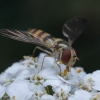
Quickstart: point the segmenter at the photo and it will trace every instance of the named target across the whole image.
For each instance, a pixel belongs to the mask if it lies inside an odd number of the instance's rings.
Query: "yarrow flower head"
[[[77,67],[71,68],[69,72],[66,72],[66,66],[60,62],[56,62],[55,59],[56,58],[50,57],[43,57],[47,54],[42,53],[36,58],[28,56],[24,56],[24,59],[20,61],[15,63],[3,72],[0,75],[0,100],[100,100],[100,70],[95,71],[92,73],[87,74],[82,67]],[[44,58],[44,62],[43,60]]]

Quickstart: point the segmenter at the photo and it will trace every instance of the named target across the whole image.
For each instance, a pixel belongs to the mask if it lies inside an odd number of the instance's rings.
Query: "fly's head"
[[[63,63],[68,65],[69,66],[73,66],[78,59],[77,51],[76,50],[72,48],[67,48],[69,49],[64,49],[62,53],[61,59]]]

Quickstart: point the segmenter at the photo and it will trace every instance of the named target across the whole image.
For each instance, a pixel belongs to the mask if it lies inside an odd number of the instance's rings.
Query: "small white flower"
[[[84,77],[84,81],[81,85],[83,89],[88,91],[92,91],[92,87],[94,84],[92,77],[92,74],[88,74]]]
[[[71,86],[65,83],[62,83],[61,85],[57,87],[53,87],[53,91],[55,92],[59,92],[63,90],[64,91],[67,93],[69,93],[71,90]]]
[[[43,95],[41,98],[41,99],[38,100],[56,100],[53,96],[46,94],[47,95]]]
[[[82,78],[85,77],[86,73],[82,67],[75,67],[76,72],[79,76],[80,77]]]
[[[54,96],[56,100],[67,100],[70,94],[69,93],[71,90],[71,86],[67,85],[69,84],[63,83],[61,85],[57,87],[53,87],[53,91],[56,92],[52,95]]]
[[[30,79],[32,79],[30,81],[36,84],[43,84],[44,88],[45,87],[49,85],[54,87],[59,85],[63,82],[57,77],[56,73],[57,74],[56,70],[52,68],[45,68],[41,70],[38,74],[32,75]]]
[[[23,69],[23,67],[19,62],[15,62],[17,63],[12,64],[12,66],[5,70],[5,73],[9,73],[13,75],[14,75],[19,72]]]
[[[68,99],[69,100],[90,100],[91,96],[92,95],[88,92],[83,90],[78,90],[74,92],[76,93],[75,94],[70,96]]]
[[[0,82],[3,86],[5,83],[5,85],[13,82],[16,78],[22,71],[23,70],[23,66],[18,62],[16,64],[15,62],[12,66],[5,70],[5,72],[1,73],[0,78]]]
[[[15,82],[9,85],[7,88],[6,92],[9,96],[11,100],[28,100],[30,97],[31,99],[31,97],[33,93],[29,88],[30,83],[27,81],[18,81],[20,82]]]
[[[34,74],[39,72],[40,68],[38,67],[38,63],[37,62],[38,58],[34,58],[29,56],[24,56],[24,60],[20,61],[19,63],[23,66],[23,70],[27,70],[31,73],[29,74]]]
[[[71,68],[70,72],[67,72],[66,76],[63,77],[59,76],[58,77],[63,81],[69,84],[73,84],[71,85],[75,84],[74,85],[78,83],[78,81],[79,83],[81,79],[82,79],[79,74],[80,73],[76,73],[78,72],[73,68]]]
[[[29,78],[30,74],[28,70],[22,70],[24,71],[20,70],[22,71],[18,70],[18,72],[14,73],[13,72],[11,73],[7,72],[9,73],[5,72],[0,75],[0,84],[3,84],[1,85],[6,86],[10,84],[15,81],[24,80],[28,78]],[[11,68],[11,67],[10,66],[10,68]]]
[[[92,74],[93,85],[92,88],[96,90],[100,91],[100,70],[96,70],[98,71],[94,71]]]
[[[29,85],[30,90],[35,91],[40,91],[44,93],[46,92],[45,87],[44,89],[43,85],[39,84],[40,85],[33,84],[35,83],[30,83],[30,87]]]
[[[0,85],[0,98],[4,97],[3,96],[6,92],[6,87]]]
[[[37,57],[36,59],[32,57],[28,56],[24,56],[24,59],[26,59],[20,62],[23,66],[24,64],[24,68],[26,66],[27,67],[31,67],[29,68],[34,69],[37,65]]]
[[[91,100],[100,100],[100,92],[92,94]]]
[[[84,84],[84,80],[83,79],[85,76],[87,74],[82,75],[84,74],[80,74],[85,72],[81,72],[84,71],[80,68],[76,68],[78,69],[71,68],[70,72],[67,72],[66,76],[63,77],[59,76],[58,77],[64,82],[71,85],[72,88],[70,92],[73,93],[77,90],[82,88],[83,84]],[[83,75],[84,77],[82,77]]]
[[[32,96],[29,100],[36,100],[40,99],[44,94],[45,96],[46,91],[44,87],[43,86],[39,84],[40,85],[34,85],[36,84],[31,83],[29,87],[31,91],[32,90],[33,91],[33,95]]]
[[[35,58],[28,56],[24,57],[24,60],[22,60],[19,62],[15,63],[10,67],[2,73],[0,75],[0,99],[6,97],[7,94],[9,98],[10,96],[10,100],[99,100],[100,98],[100,75],[100,70],[94,71],[94,72],[90,74],[86,74],[86,73],[83,68],[79,67],[71,68],[69,72],[67,71],[66,70],[66,66],[60,62],[61,61],[55,62],[58,60],[53,57],[43,57],[47,54],[41,53],[43,54],[40,54],[39,58],[35,59]],[[44,58],[44,63],[43,61]]]

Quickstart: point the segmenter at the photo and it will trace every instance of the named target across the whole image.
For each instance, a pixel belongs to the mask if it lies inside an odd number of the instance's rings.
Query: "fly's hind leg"
[[[43,67],[44,59],[47,57],[54,57],[56,56],[52,55],[52,53],[38,46],[36,46],[33,52],[32,56],[34,56],[34,54],[36,50],[37,49],[38,49],[50,55],[45,55],[43,58],[42,64],[41,68],[39,72],[41,71]],[[58,61],[59,60],[53,62],[57,62],[56,63],[60,69],[60,75],[61,73],[61,68],[59,64],[57,63]]]
[[[39,72],[42,70],[45,58],[48,57],[55,57],[54,55],[45,55],[43,58],[42,64],[41,68]],[[57,62],[60,60],[55,61],[55,58],[54,59],[54,64],[55,62],[58,66],[60,70],[60,76],[61,74],[61,68],[59,64]]]
[[[46,53],[51,55],[51,52],[48,51],[38,46],[37,45],[33,51],[32,55],[33,57],[36,50],[37,49],[38,49]]]
[[[44,59],[47,57],[55,57],[52,55],[45,55],[43,58],[42,65],[40,71],[38,73],[42,70],[44,62]]]
[[[47,57],[56,57],[53,55],[45,55],[43,58],[42,64],[41,68],[38,73],[42,70],[44,62],[44,59]],[[60,74],[61,76],[61,68],[59,64],[57,63],[58,61],[59,60],[55,61],[55,59],[54,58],[54,62],[56,62],[57,66],[58,64],[58,66],[60,70],[59,76]]]

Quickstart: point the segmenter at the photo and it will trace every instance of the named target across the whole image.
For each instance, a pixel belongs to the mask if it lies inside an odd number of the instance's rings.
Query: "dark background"
[[[26,30],[29,28],[36,28],[44,30],[49,33],[56,37],[59,37],[65,39],[62,33],[62,27],[66,20],[70,19],[71,18],[79,16],[83,16],[87,18],[88,20],[88,27],[86,31],[77,39],[73,45],[73,47],[77,49],[79,53],[80,62],[79,60],[76,64],[76,65],[84,67],[85,71],[90,72],[94,71],[95,70],[100,69],[100,0],[0,0],[0,28],[16,29],[21,30]],[[16,41],[0,36],[0,71],[2,71],[12,64],[13,63],[18,61],[22,59],[24,55],[31,55],[35,45],[20,42]]]

